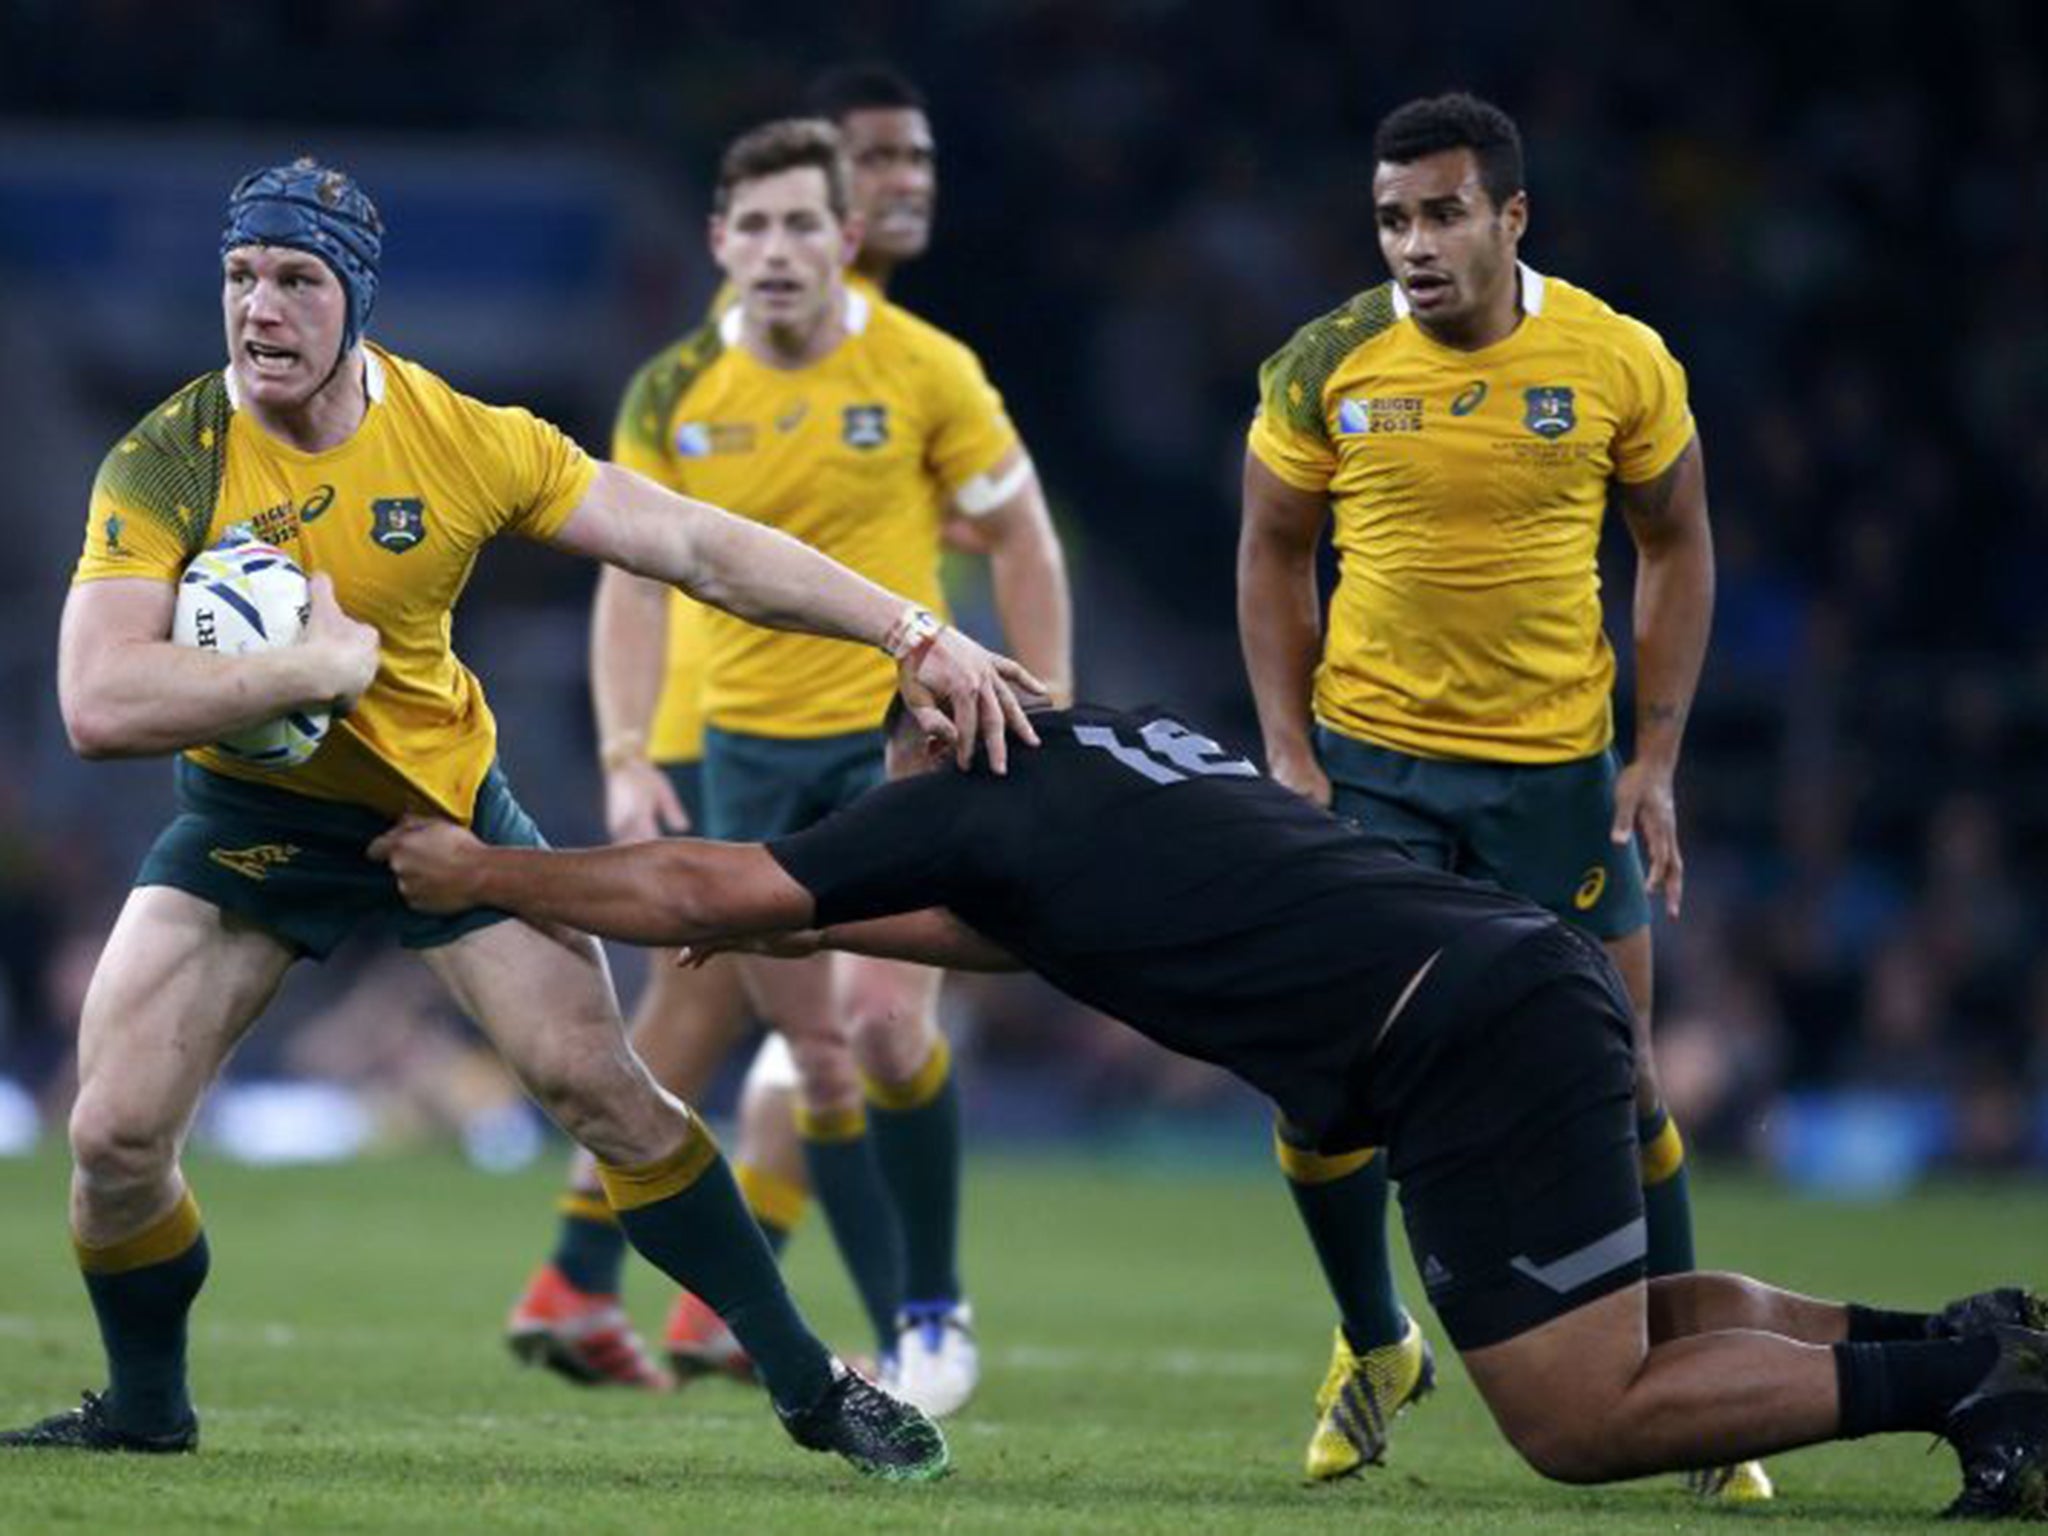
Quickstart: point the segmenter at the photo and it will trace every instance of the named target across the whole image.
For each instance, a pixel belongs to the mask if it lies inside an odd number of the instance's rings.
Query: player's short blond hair
[[[832,123],[820,118],[789,118],[772,121],[747,132],[731,143],[723,155],[713,204],[715,213],[726,213],[736,187],[794,169],[813,167],[822,171],[826,182],[828,203],[836,219],[845,220],[850,208],[849,178],[839,131]]]

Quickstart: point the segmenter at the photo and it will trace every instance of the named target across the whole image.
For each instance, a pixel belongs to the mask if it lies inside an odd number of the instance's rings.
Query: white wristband
[[[937,616],[922,606],[912,604],[907,606],[892,625],[881,643],[882,650],[893,660],[900,661],[927,647],[935,640],[944,626]]]

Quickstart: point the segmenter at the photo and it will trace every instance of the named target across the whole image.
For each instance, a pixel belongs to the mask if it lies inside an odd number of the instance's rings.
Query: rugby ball
[[[232,656],[259,653],[295,643],[304,631],[309,611],[309,584],[302,569],[277,546],[244,538],[205,549],[190,562],[180,579],[172,635],[176,643]],[[329,712],[323,709],[294,711],[216,742],[225,755],[256,766],[294,768],[311,757],[329,729]]]

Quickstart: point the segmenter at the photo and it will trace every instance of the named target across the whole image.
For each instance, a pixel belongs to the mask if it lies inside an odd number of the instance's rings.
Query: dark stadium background
[[[1986,1],[1712,7],[1038,2],[796,7],[395,0],[274,3],[13,0],[0,14],[0,394],[8,505],[0,658],[0,1069],[60,1106],[77,991],[142,846],[169,804],[162,765],[79,766],[66,751],[50,685],[55,624],[96,460],[138,415],[220,357],[213,249],[220,198],[241,170],[308,150],[360,172],[391,225],[376,337],[484,397],[531,404],[601,451],[618,389],[636,361],[695,319],[711,283],[701,239],[706,172],[731,132],[789,109],[817,66],[886,56],[925,85],[942,151],[938,240],[893,295],[973,343],[1004,390],[1053,494],[1077,583],[1082,691],[1120,701],[1162,697],[1246,740],[1252,723],[1231,621],[1236,475],[1256,365],[1294,326],[1382,276],[1365,205],[1372,122],[1406,96],[1463,85],[1498,99],[1524,127],[1535,217],[1525,256],[1656,325],[1689,369],[1708,462],[1722,582],[1716,630],[1680,787],[1690,869],[1685,921],[1660,935],[1664,1078],[1696,1143],[1775,1159],[1802,1181],[1885,1189],[1927,1160],[2048,1165],[2048,771],[2048,282],[2048,26],[2038,8]],[[1184,1135],[1257,1121],[1244,1097],[1020,986],[969,982],[951,990],[983,1134]],[[543,552],[502,547],[487,559],[461,612],[458,643],[489,684],[520,794],[562,843],[599,835],[582,669],[589,569]],[[500,1094],[409,970],[361,952],[298,982],[238,1064],[243,1077],[312,1073],[355,1080],[384,1130],[484,1123]],[[1609,565],[1610,614],[1626,634],[1626,540]]]

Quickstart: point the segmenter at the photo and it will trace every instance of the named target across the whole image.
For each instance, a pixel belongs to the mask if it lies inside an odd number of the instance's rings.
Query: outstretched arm
[[[1009,972],[1027,969],[1014,956],[961,921],[947,909],[932,909],[773,935],[711,939],[689,946],[682,962],[693,966],[722,953],[752,953],[784,958],[803,958],[829,950],[914,962],[950,970]]]
[[[814,899],[758,844],[721,843],[688,839],[637,843],[603,849],[563,851],[489,846],[454,823],[410,817],[371,843],[368,855],[390,865],[407,902],[422,912],[449,913],[488,907],[643,946],[679,946],[718,935],[743,935],[805,928],[814,916]]]
[[[991,767],[1000,772],[1006,764],[1005,727],[1030,745],[1038,741],[1012,685],[1043,693],[1043,686],[1015,661],[992,654],[950,625],[908,650],[891,642],[901,635],[909,602],[787,534],[671,492],[618,465],[601,464],[583,499],[551,541],[557,546],[681,588],[699,599],[757,624],[873,644],[903,659],[907,671],[946,703],[960,763],[966,767],[977,743],[986,749]]]

